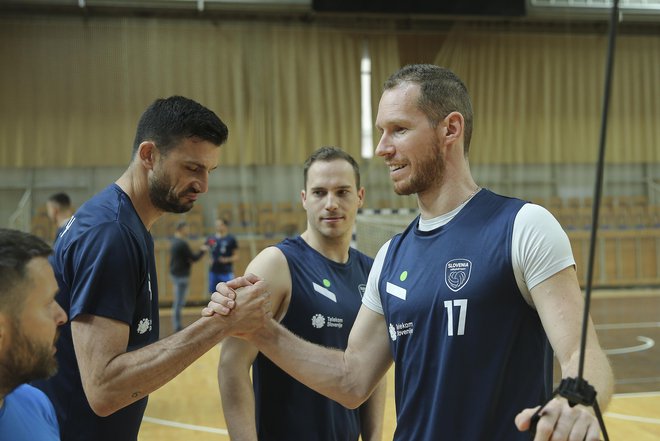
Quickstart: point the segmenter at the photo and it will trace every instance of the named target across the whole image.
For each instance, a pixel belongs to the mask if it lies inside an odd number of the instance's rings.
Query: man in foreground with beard
[[[42,392],[26,383],[32,380],[49,377],[58,369],[54,353],[54,346],[58,327],[66,322],[67,316],[55,300],[57,284],[47,258],[53,252],[49,245],[33,235],[10,229],[0,229],[0,439],[18,441],[54,441],[60,439],[57,421],[52,404]]]
[[[187,98],[176,96],[157,100],[146,109],[138,124],[131,163],[120,178],[90,199],[78,209],[57,241],[51,261],[60,290],[56,299],[69,315],[70,323],[62,327],[62,335],[56,347],[60,369],[57,375],[37,385],[50,397],[56,409],[62,440],[135,441],[147,403],[147,395],[167,383],[226,336],[244,332],[262,324],[271,315],[268,297],[264,289],[257,289],[255,295],[240,296],[231,315],[203,317],[182,331],[159,341],[158,292],[153,240],[149,231],[156,220],[166,212],[181,213],[189,211],[199,195],[208,190],[208,174],[217,167],[219,146],[227,140],[228,128],[212,111]]]

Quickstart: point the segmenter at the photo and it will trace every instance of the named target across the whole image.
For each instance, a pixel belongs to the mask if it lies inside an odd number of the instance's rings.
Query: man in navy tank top
[[[185,329],[159,341],[158,291],[153,240],[149,231],[156,220],[166,212],[183,213],[191,209],[200,194],[208,190],[208,174],[217,167],[219,146],[227,140],[228,128],[213,112],[188,98],[175,96],[157,100],[147,108],[139,121],[130,164],[121,177],[82,205],[74,214],[57,240],[51,261],[59,288],[57,300],[71,320],[63,326],[57,345],[58,373],[50,379],[35,384],[53,401],[59,422],[62,440],[136,441],[148,394],[165,384],[227,335],[242,331],[263,322],[270,315],[265,287],[257,284],[249,295],[236,300],[241,306],[236,317],[219,314],[213,317],[203,317]]]
[[[300,236],[288,239],[265,249],[252,260],[246,270],[268,282],[274,316],[291,331],[314,343],[344,350],[347,344],[349,333],[362,302],[362,296],[373,259],[350,247],[355,218],[364,198],[364,188],[360,186],[359,166],[349,154],[336,147],[321,147],[308,158],[304,166],[304,188],[301,192],[302,204],[307,213],[307,228]],[[385,396],[385,384],[382,380],[373,395],[357,409],[349,409],[309,388],[291,377],[258,352],[248,341],[230,337],[223,342],[218,374],[225,418],[231,439],[238,441],[285,441],[294,440],[317,441],[357,441],[360,436],[363,441],[381,441]],[[251,385],[250,366],[253,370]]]
[[[279,366],[310,387],[350,407],[359,406],[394,362],[397,421],[395,441],[500,441],[527,440],[532,414],[551,394],[551,349],[559,360],[562,378],[577,376],[583,305],[569,239],[553,216],[542,207],[480,188],[471,175],[468,158],[472,126],[471,102],[465,84],[451,71],[434,65],[410,65],[395,73],[385,84],[375,124],[382,134],[375,153],[385,160],[396,194],[417,194],[420,216],[382,247],[375,259],[362,304],[345,351],[325,349],[303,341],[271,320],[266,328],[246,337]],[[569,405],[564,397],[556,397],[543,409],[534,440],[599,440],[599,424],[590,407]],[[606,407],[613,389],[612,371],[589,319],[584,378],[596,389],[601,410]],[[223,291],[213,296],[220,306],[227,301]]]

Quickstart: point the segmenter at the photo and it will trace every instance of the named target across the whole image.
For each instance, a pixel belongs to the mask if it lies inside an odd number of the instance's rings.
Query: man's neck
[[[309,229],[301,234],[302,239],[312,248],[328,259],[340,263],[346,263],[348,260],[350,244],[350,236],[346,237],[335,237],[329,238],[317,233],[318,234],[314,234]]]
[[[138,174],[131,166],[124,173],[115,183],[127,194],[131,202],[142,222],[149,231],[153,225],[165,212],[158,209],[150,202],[148,184],[145,177]]]

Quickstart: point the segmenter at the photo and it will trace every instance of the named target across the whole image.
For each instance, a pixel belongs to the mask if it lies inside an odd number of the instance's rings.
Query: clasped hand
[[[215,314],[225,316],[230,323],[229,334],[240,337],[251,334],[263,327],[272,317],[272,310],[270,296],[266,282],[251,273],[227,282],[218,283],[209,303],[202,311],[202,316],[209,317]]]

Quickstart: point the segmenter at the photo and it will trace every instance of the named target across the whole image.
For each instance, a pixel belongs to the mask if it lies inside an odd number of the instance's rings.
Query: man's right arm
[[[290,375],[309,387],[349,408],[356,408],[368,399],[393,362],[389,348],[388,334],[383,316],[362,305],[349,336],[348,346],[345,351],[328,348],[308,342],[292,333],[274,320],[270,320],[265,328],[254,333],[240,336],[247,339],[276,364]],[[213,296],[219,300],[217,293]]]
[[[100,416],[107,416],[142,398],[167,383],[222,339],[236,332],[247,332],[263,325],[264,320],[272,317],[266,284],[253,278],[248,289],[236,298],[231,314],[219,309],[221,315],[201,318],[183,330],[155,343],[134,351],[126,352],[129,335],[129,325],[120,321],[89,314],[78,315],[71,323],[72,336],[84,391],[92,409]]]
[[[275,320],[268,321],[266,327],[254,332],[235,335],[252,343],[267,357],[294,378],[316,391],[338,402],[346,407],[356,408],[366,400],[377,386],[393,362],[389,347],[389,334],[383,314],[362,304],[350,333],[347,349],[343,351],[320,346],[306,341],[287,330]],[[225,284],[220,284],[218,292],[214,293],[208,305],[202,312],[202,316],[211,316],[222,311],[233,298],[249,285],[241,277]],[[374,271],[376,261],[368,279],[373,280],[378,278]],[[385,244],[378,254],[383,256],[387,248]],[[367,292],[370,286],[374,282],[368,282]],[[274,316],[280,316],[277,312],[273,311]]]
[[[370,396],[393,362],[389,346],[389,334],[383,314],[377,308],[378,301],[372,301],[370,306],[362,305],[350,333],[346,351],[324,347],[308,342],[293,334],[274,320],[270,320],[266,327],[253,333],[237,336],[248,340],[272,361],[294,378],[316,391],[350,408],[355,408],[362,404]],[[245,284],[241,284],[241,278],[229,283],[213,295],[208,307],[203,310],[203,315],[211,315],[233,298]],[[377,288],[376,282],[389,241],[379,251],[370,274],[364,299],[375,295]]]

